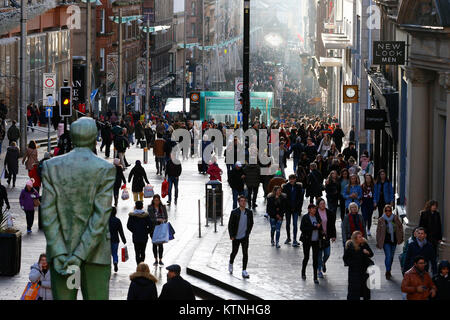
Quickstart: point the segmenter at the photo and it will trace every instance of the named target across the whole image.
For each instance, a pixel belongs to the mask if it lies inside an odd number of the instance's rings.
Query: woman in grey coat
[[[50,268],[47,262],[47,258],[45,252],[39,256],[38,264],[37,262],[33,266],[31,266],[31,270],[29,276],[29,280],[33,283],[39,282],[40,286],[37,300],[53,300],[51,287]]]

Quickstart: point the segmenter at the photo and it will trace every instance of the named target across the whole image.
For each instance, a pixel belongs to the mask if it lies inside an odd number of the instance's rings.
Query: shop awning
[[[320,66],[327,67],[342,67],[343,63],[341,58],[325,57],[320,57]]]
[[[321,35],[323,44],[326,50],[327,49],[343,49],[347,48],[351,46],[351,42],[349,37],[347,35],[338,33],[322,33]]]
[[[165,107],[164,112],[182,112],[183,110],[183,98],[168,98]],[[190,99],[188,98],[186,98],[186,112],[189,112],[190,110]]]
[[[152,86],[152,90],[160,90],[164,87],[169,84],[176,79],[175,78],[174,76],[170,76],[162,80],[158,83],[156,85]]]

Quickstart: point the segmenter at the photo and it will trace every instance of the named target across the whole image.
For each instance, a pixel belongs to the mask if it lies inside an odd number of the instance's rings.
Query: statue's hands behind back
[[[81,259],[74,255],[71,255],[66,261],[64,265],[64,269],[67,270],[68,267],[71,266],[75,266],[79,267],[81,266],[82,260]],[[71,267],[71,270],[67,272],[66,270],[66,274],[70,274],[74,273],[74,271]]]
[[[61,275],[67,275],[66,269],[64,266],[67,259],[67,255],[63,254],[64,255],[60,255],[54,258],[53,261],[54,269]]]

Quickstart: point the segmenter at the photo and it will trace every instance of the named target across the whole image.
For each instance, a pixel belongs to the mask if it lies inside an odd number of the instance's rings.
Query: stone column
[[[444,72],[440,74],[439,82],[446,90],[446,95],[447,107],[446,111],[447,115],[446,120],[446,139],[445,170],[446,172],[442,173],[445,175],[444,190],[444,203],[440,204],[441,210],[441,216],[443,219],[443,239],[444,243],[440,246],[440,258],[450,260],[450,197],[448,196],[450,193],[450,127],[450,72]]]
[[[406,74],[408,81],[408,88],[407,101],[408,105],[407,124],[407,142],[406,195],[406,208],[408,223],[405,229],[405,237],[409,237],[412,233],[412,229],[418,225],[419,221],[419,214],[429,197],[429,172],[430,163],[429,159],[430,145],[430,116],[429,93],[429,84],[435,77],[434,73],[423,69],[407,67]]]

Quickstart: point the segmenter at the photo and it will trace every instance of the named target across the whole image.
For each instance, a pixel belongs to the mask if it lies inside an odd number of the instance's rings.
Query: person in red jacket
[[[34,180],[33,183],[33,188],[36,189],[37,192],[39,192],[41,185],[41,179],[38,173],[38,168],[39,162],[35,162],[37,163],[34,163],[32,168],[33,169],[29,170],[28,174],[30,178],[30,179]]]
[[[210,175],[210,180],[216,180],[221,181],[221,176],[223,172],[219,167],[217,163],[217,159],[214,157],[213,157],[209,166],[206,173]]]

